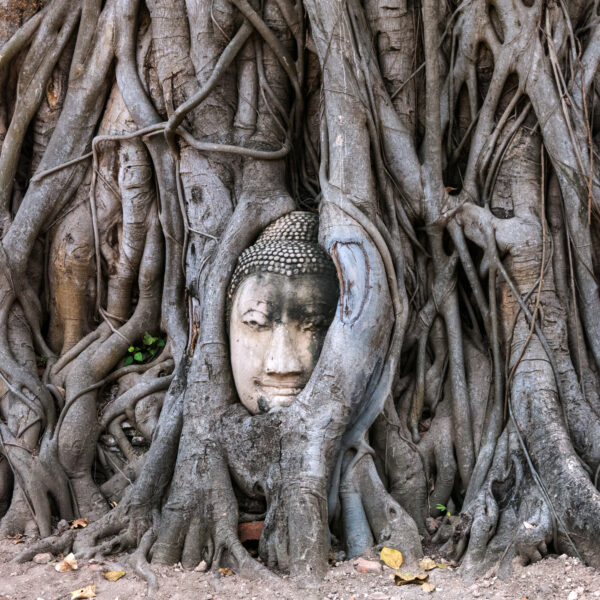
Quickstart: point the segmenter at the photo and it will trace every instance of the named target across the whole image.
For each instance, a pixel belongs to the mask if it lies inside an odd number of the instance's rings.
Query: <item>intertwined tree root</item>
[[[600,505],[600,320],[596,79],[600,54],[600,21],[596,2],[470,1],[248,0],[49,1],[44,7],[8,0],[0,16],[0,389],[0,533],[40,536],[19,560],[44,550],[94,557],[132,549],[131,562],[155,592],[157,583],[147,562],[225,565],[248,575],[268,576],[270,569],[288,570],[302,582],[323,577],[332,543],[354,557],[370,546],[392,545],[403,551],[409,565],[422,555],[422,540],[435,543],[471,577],[491,570],[507,574],[514,560],[536,561],[549,552],[570,552],[599,567]],[[270,222],[296,208],[320,211],[320,240],[339,271],[340,304],[312,378],[292,407],[251,417],[237,400],[229,363],[225,308],[226,290],[238,257]],[[264,520],[258,563],[238,540],[238,521]],[[86,529],[52,535],[58,519],[89,518]]]

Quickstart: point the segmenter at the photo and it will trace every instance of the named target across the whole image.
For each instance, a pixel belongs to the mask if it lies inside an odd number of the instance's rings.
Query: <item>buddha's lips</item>
[[[296,380],[296,381],[283,382],[263,381],[256,381],[257,386],[272,396],[293,396],[297,395],[302,391],[304,384]]]

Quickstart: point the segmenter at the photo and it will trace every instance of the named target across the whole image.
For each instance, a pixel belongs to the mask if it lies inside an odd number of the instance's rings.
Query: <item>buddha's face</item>
[[[308,381],[318,359],[326,333],[334,315],[338,297],[337,284],[334,277],[314,274],[304,274],[293,277],[268,273],[257,273],[247,277],[236,290],[232,303],[230,322],[230,349],[234,380],[241,401],[252,414],[266,412],[277,406],[288,406],[294,401]]]

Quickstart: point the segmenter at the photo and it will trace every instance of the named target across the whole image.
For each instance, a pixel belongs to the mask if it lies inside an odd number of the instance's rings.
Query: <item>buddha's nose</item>
[[[293,343],[289,329],[285,324],[277,324],[274,329],[267,352],[265,367],[265,373],[273,375],[283,375],[300,374],[302,371],[302,366],[297,354],[297,349]]]

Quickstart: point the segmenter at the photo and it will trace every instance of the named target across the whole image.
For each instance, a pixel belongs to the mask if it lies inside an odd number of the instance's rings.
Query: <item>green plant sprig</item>
[[[163,337],[153,336],[149,333],[145,332],[140,346],[130,346],[128,349],[128,354],[125,358],[124,363],[124,367],[135,363],[142,364],[148,362],[153,359],[156,354],[165,346],[165,340]]]

